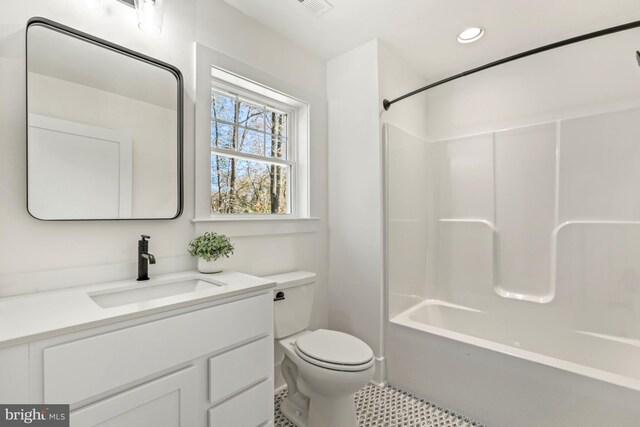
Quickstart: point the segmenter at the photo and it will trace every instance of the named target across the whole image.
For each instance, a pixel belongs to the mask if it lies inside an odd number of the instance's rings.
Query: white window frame
[[[211,96],[215,91],[236,97],[240,100],[261,107],[266,107],[281,113],[287,113],[286,151],[287,150],[286,160],[274,157],[261,156],[230,149],[211,147],[211,153],[242,160],[247,160],[272,165],[288,167],[286,201],[289,212],[284,214],[271,213],[267,214],[227,214],[211,212],[211,216],[236,218],[240,217],[259,218],[283,217],[287,218],[298,217],[298,209],[296,201],[297,195],[297,162],[298,142],[296,128],[296,109],[289,105],[226,82],[212,77],[211,82]],[[238,123],[232,123],[222,120],[216,120],[221,123],[236,127]],[[210,116],[211,121],[215,120]],[[248,127],[249,130],[254,130]]]
[[[243,232],[253,232],[260,233],[265,230],[259,223],[285,222],[303,220],[316,220],[310,216],[310,105],[297,96],[309,96],[305,91],[278,78],[211,49],[206,46],[196,43],[195,132],[195,201],[193,223],[221,222],[255,222],[257,228],[246,229],[242,227]],[[295,112],[295,118],[289,124],[289,149],[295,150],[288,159],[297,162],[291,173],[290,206],[290,214],[229,214],[211,213],[211,118],[211,91],[213,86],[222,88],[223,85],[242,97],[249,91],[249,100],[258,96],[270,99],[265,104],[275,106],[281,105],[286,108],[279,108]],[[281,226],[269,226],[268,230],[281,230]]]

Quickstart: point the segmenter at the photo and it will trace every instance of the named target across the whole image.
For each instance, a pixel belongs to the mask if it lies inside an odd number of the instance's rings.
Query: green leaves
[[[214,261],[222,257],[229,257],[233,252],[235,248],[227,236],[218,234],[213,232],[206,232],[202,235],[198,236],[189,243],[188,252],[191,256],[202,258],[207,261]]]

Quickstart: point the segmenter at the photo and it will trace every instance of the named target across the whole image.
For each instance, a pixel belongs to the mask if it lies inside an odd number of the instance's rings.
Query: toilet
[[[308,330],[310,316],[313,302],[315,274],[303,270],[265,277],[277,283],[274,293],[274,335],[277,345],[285,355],[281,365],[282,373],[288,387],[288,395],[281,403],[280,410],[284,416],[298,427],[353,427],[357,425],[354,397],[354,393],[370,381],[375,370],[373,352],[369,346],[361,340],[349,334],[325,329],[313,331]]]

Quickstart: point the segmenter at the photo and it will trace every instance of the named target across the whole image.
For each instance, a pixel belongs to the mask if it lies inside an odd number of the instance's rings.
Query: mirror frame
[[[184,85],[182,73],[177,67],[127,48],[42,17],[32,17],[27,23],[25,34],[25,99],[26,109],[25,126],[26,132],[25,136],[26,162],[25,166],[26,184],[26,208],[30,216],[40,221],[116,221],[171,220],[179,218],[184,210],[184,97]],[[152,65],[168,71],[176,78],[177,88],[177,194],[178,205],[176,213],[173,217],[161,218],[83,218],[45,219],[34,216],[29,209],[28,154],[29,99],[28,94],[28,37],[29,29],[35,26],[44,27],[95,45]]]

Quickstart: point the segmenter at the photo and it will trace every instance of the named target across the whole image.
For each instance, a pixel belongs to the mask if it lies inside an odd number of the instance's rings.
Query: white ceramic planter
[[[201,258],[198,258],[198,270],[202,273],[218,273],[223,271],[225,265],[228,258],[222,257],[214,261],[207,261]]]

